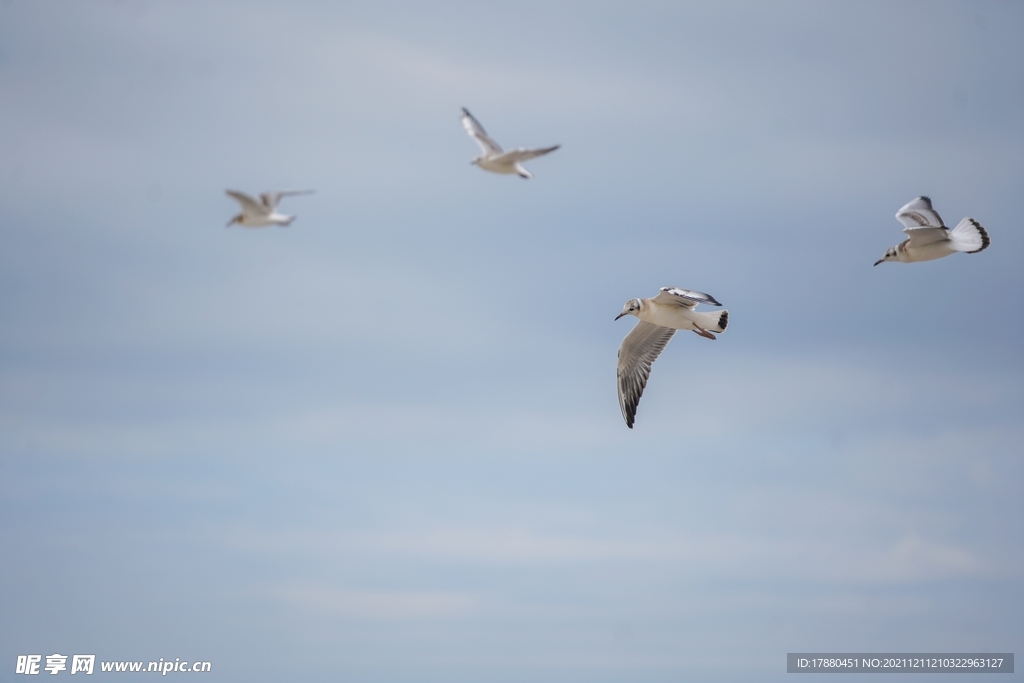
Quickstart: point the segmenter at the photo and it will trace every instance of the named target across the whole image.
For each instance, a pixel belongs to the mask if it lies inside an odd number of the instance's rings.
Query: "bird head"
[[[638,299],[632,299],[627,301],[622,311],[615,319],[615,321],[626,315],[638,315],[641,307],[641,301]]]
[[[894,261],[898,260],[897,255],[897,251],[896,247],[890,247],[885,253],[882,258],[875,262],[874,265],[876,266],[883,262],[888,261]]]
[[[227,224],[226,227],[229,227],[234,224],[237,223],[241,224],[243,218],[243,214],[238,214],[231,219]]]

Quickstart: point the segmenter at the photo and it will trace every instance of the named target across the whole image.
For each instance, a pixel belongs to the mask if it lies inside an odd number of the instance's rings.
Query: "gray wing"
[[[932,243],[949,239],[949,232],[946,228],[940,227],[907,227],[902,231],[908,235],[911,246],[917,247],[926,245]]]
[[[285,190],[281,191],[265,192],[260,194],[260,199],[263,204],[270,212],[274,211],[282,198],[288,196],[306,194],[310,194],[314,192],[313,190]]]
[[[464,106],[462,109],[462,122],[464,127],[469,135],[476,140],[484,154],[501,154],[503,150],[493,139],[489,137],[482,126],[470,113]]]
[[[270,213],[267,207],[261,202],[242,192],[228,189],[225,193],[240,203],[244,214],[245,213],[256,216],[264,216]]]
[[[618,380],[618,396],[621,411],[628,427],[632,429],[638,404],[648,379],[653,363],[664,349],[676,330],[640,320],[623,341],[618,354],[617,374]]]
[[[944,227],[944,223],[938,213],[933,210],[930,198],[926,196],[920,196],[907,204],[897,212],[896,217],[906,228],[931,227],[935,228]]]
[[[555,145],[547,148],[533,149],[516,148],[502,155],[504,159],[516,162],[524,161],[548,154],[560,148],[560,145]]]
[[[657,303],[664,304],[675,304],[686,308],[693,309],[700,303],[716,306],[722,306],[715,298],[708,294],[701,292],[674,287],[662,287],[658,295],[652,299]]]

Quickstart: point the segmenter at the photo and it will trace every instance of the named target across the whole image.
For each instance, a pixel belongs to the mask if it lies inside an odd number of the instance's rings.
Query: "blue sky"
[[[95,653],[100,660],[201,659],[213,662],[211,680],[492,681],[747,681],[783,678],[789,651],[1016,651],[1024,633],[1024,503],[1022,236],[1017,205],[1024,189],[1024,6],[1017,2],[523,3],[491,7],[468,3],[193,2],[0,0],[0,511],[0,681],[21,653]],[[612,321],[628,298],[650,296],[666,284],[710,292],[730,310],[730,329],[715,342],[679,334],[656,364],[633,430],[624,427],[615,396],[615,352],[633,320]],[[923,264],[871,264],[902,237],[895,210],[924,193],[950,225],[970,214],[990,231],[991,249]],[[493,176],[468,164],[478,150],[458,123],[465,105],[503,146],[563,146],[528,165],[535,179]],[[223,189],[316,188],[281,205],[299,217],[288,230],[223,228],[237,209]]]

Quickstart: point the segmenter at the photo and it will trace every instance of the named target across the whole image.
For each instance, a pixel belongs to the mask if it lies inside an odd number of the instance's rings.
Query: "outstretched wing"
[[[503,150],[493,139],[489,137],[482,126],[470,113],[464,106],[462,109],[462,122],[464,127],[469,135],[476,140],[484,154],[501,154]]]
[[[503,158],[513,162],[519,162],[524,161],[548,154],[560,148],[560,145],[555,145],[547,148],[533,149],[516,148],[502,155]]]
[[[283,191],[269,191],[260,194],[260,199],[264,206],[271,212],[275,210],[278,204],[283,197],[288,196],[306,194],[311,194],[315,190],[285,190]]]
[[[618,397],[621,411],[628,427],[632,429],[638,404],[647,382],[653,364],[674,334],[676,329],[664,327],[640,320],[623,341],[618,354],[617,374],[618,384]]]
[[[909,236],[910,246],[917,247],[949,239],[949,232],[946,228],[940,227],[907,227],[902,231]]]
[[[906,228],[916,228],[923,227],[940,228],[945,226],[938,213],[933,210],[930,198],[926,196],[920,196],[907,204],[897,212],[896,217]]]
[[[686,308],[693,309],[700,303],[716,306],[722,306],[715,298],[708,294],[696,291],[673,287],[662,287],[658,295],[653,299],[656,303],[665,304],[675,304]]]
[[[242,208],[243,214],[248,214],[254,216],[267,216],[271,211],[263,203],[242,192],[228,189],[225,193],[240,203]]]

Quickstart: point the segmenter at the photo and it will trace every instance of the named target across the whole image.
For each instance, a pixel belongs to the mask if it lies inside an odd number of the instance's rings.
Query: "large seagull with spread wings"
[[[714,333],[724,332],[728,324],[728,311],[696,312],[697,304],[721,305],[715,298],[705,293],[673,287],[663,287],[657,296],[650,298],[629,300],[615,320],[627,315],[635,315],[640,321],[624,339],[618,353],[617,375],[619,404],[627,426],[632,429],[638,404],[647,382],[653,364],[677,330],[690,330],[703,337],[714,340]]]
[[[517,174],[524,179],[533,178],[532,174],[520,163],[546,154],[558,149],[560,145],[537,149],[518,148],[505,152],[493,139],[489,137],[480,123],[463,106],[462,111],[462,123],[467,132],[480,146],[483,155],[474,158],[471,163],[476,165],[485,170],[500,174]]]

